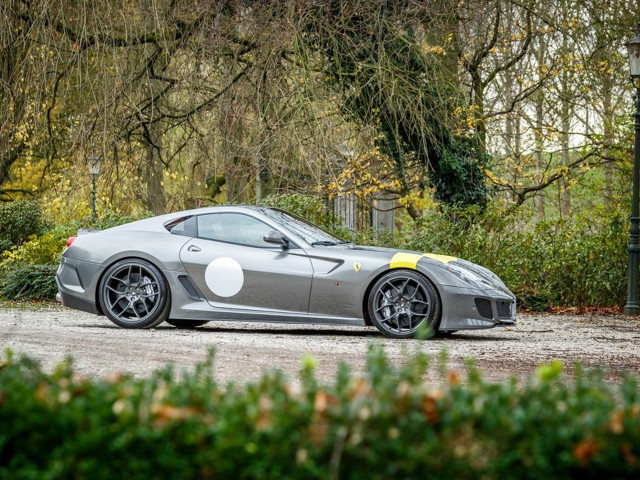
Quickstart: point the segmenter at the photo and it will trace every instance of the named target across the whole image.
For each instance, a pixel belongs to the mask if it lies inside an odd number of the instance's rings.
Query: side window
[[[201,215],[197,217],[198,237],[213,240],[255,247],[273,247],[273,244],[268,243],[263,240],[264,235],[274,229],[260,221],[247,215],[232,213],[222,213],[218,214],[211,214]]]
[[[165,228],[173,234],[194,237],[197,235],[196,230],[196,217],[190,216],[188,217],[182,217],[165,224]]]

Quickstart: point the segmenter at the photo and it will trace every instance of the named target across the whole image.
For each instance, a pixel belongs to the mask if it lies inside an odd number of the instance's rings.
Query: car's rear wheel
[[[429,338],[435,333],[441,317],[441,303],[434,285],[427,279],[418,273],[408,270],[394,270],[383,275],[371,288],[368,300],[368,311],[372,322],[383,335],[392,338],[408,338],[419,336]]]
[[[114,323],[125,328],[152,328],[167,320],[170,310],[170,291],[166,279],[154,265],[142,259],[124,259],[111,266],[103,276],[99,286],[99,300],[104,313]]]
[[[166,322],[178,328],[185,329],[192,329],[204,325],[208,323],[208,321],[194,320],[170,319],[166,320]]]

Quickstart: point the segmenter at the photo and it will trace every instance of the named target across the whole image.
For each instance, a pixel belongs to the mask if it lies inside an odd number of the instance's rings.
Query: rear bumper
[[[59,291],[56,296],[56,300],[62,303],[63,306],[83,311],[94,314],[100,314],[100,313],[95,303],[79,297]]]
[[[57,271],[56,280],[58,287],[58,292],[55,298],[61,302],[63,306],[95,314],[100,314],[99,310],[96,304],[94,292],[96,288],[96,283],[99,276],[99,265],[89,262],[85,262],[67,258],[63,256],[59,267]]]

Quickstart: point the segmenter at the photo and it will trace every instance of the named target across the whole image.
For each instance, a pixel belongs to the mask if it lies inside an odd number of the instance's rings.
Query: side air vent
[[[189,277],[181,274],[178,278],[183,287],[189,296],[194,299],[199,300],[203,300],[203,298],[191,281]]]
[[[493,318],[493,314],[490,300],[483,298],[475,298],[474,300],[476,308],[479,314],[484,318],[491,319]]]

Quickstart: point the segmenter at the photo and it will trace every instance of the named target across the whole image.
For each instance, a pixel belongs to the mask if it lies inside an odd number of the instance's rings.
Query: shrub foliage
[[[576,217],[570,222],[558,219],[530,224],[522,223],[522,211],[500,208],[495,202],[485,207],[456,207],[441,205],[438,213],[426,215],[417,223],[408,223],[399,218],[401,234],[396,238],[390,233],[371,230],[364,232],[352,232],[341,226],[319,197],[300,194],[280,194],[266,197],[261,204],[282,208],[317,224],[346,240],[357,243],[392,247],[457,256],[480,264],[494,271],[517,295],[519,307],[545,311],[549,305],[564,306],[591,306],[614,307],[624,304],[626,288],[627,217],[618,211],[603,211],[589,212],[589,216]],[[54,298],[56,290],[53,278],[38,278],[47,267],[36,266],[57,264],[68,236],[75,234],[81,224],[73,223],[45,231],[38,203],[13,202],[0,207],[0,250],[4,249],[0,266],[0,292],[9,297],[19,292],[22,298]],[[149,216],[147,212],[140,212],[130,217],[111,212],[96,220],[91,226],[102,229]]]
[[[159,471],[163,478],[414,478],[433,471],[440,478],[636,478],[640,473],[640,387],[630,378],[613,387],[604,383],[599,375],[576,370],[572,381],[564,379],[560,362],[542,365],[525,385],[487,383],[471,365],[463,384],[456,373],[442,370],[440,386],[424,382],[427,358],[419,354],[400,368],[393,367],[379,349],[371,350],[363,377],[353,377],[346,366],[339,368],[333,385],[323,386],[314,377],[312,359],[306,359],[297,389],[279,372],[270,373],[253,384],[220,386],[212,376],[211,358],[178,378],[169,367],[146,379],[126,375],[92,381],[74,374],[70,361],[64,362],[48,375],[31,358],[15,358],[8,351],[0,372],[0,478],[115,479],[126,473],[128,479],[156,478]]]
[[[575,219],[571,222],[556,220],[541,222],[534,225],[522,225],[521,218],[517,213],[500,210],[494,205],[484,211],[477,208],[444,208],[442,213],[425,217],[420,226],[404,239],[403,246],[409,249],[457,256],[482,265],[494,271],[518,297],[520,307],[543,310],[550,304],[564,306],[618,306],[623,305],[626,291],[627,231],[626,222],[620,212],[609,214],[602,213]]]
[[[5,270],[0,271],[0,293],[4,297],[16,300],[37,300],[54,299],[58,290],[55,277],[57,266],[53,265],[42,265],[20,264],[11,267]]]
[[[6,203],[0,203],[0,252],[8,249],[15,245],[19,245],[30,237],[42,233],[46,228],[46,224],[43,218],[42,209],[40,203],[33,201],[28,201],[20,200]]]
[[[3,268],[9,268],[15,265],[24,265],[28,264],[37,265],[57,265],[60,261],[60,257],[64,250],[68,237],[76,234],[77,229],[77,225],[71,225],[56,228],[48,231],[40,235],[34,235],[22,244],[2,253]]]
[[[82,224],[77,221],[46,230],[46,225],[42,220],[40,207],[38,203],[17,201],[1,206],[10,215],[6,218],[0,217],[0,251],[6,246],[0,254],[0,295],[15,300],[37,300],[54,299],[57,292],[55,277],[57,267],[69,236],[76,235]],[[104,229],[150,216],[148,212],[138,212],[127,216],[112,212],[107,212],[98,219],[92,219],[91,228]],[[24,223],[20,223],[21,214],[25,219]],[[4,244],[2,234],[5,239]]]

